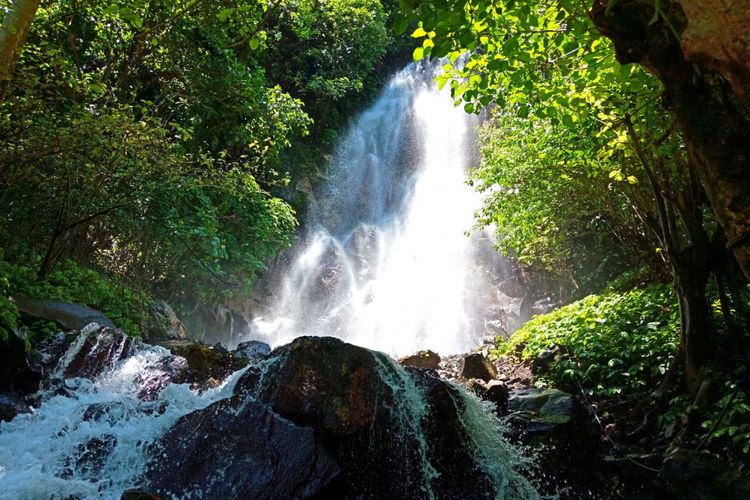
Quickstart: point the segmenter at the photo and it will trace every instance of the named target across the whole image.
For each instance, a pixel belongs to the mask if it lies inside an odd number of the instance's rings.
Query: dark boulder
[[[475,459],[475,448],[466,444],[471,442],[471,438],[460,417],[465,411],[465,402],[464,397],[457,388],[440,379],[435,371],[406,368],[419,388],[424,392],[427,404],[427,411],[422,421],[426,441],[429,447],[430,463],[438,474],[432,482],[434,491],[439,493],[438,498],[494,498],[495,487],[490,478],[479,466]]]
[[[421,350],[411,355],[404,357],[398,359],[398,363],[403,366],[435,370],[439,367],[441,360],[440,356],[435,352],[428,350]]]
[[[728,463],[708,453],[697,452],[689,449],[680,448],[671,453],[665,460],[661,470],[655,482],[655,492],[657,498],[713,500],[732,499],[750,499],[750,476],[740,473]]]
[[[603,451],[603,445],[588,413],[573,396],[557,389],[525,389],[511,392],[508,399],[509,425],[506,435],[512,442],[521,444],[535,450],[534,464],[540,475],[539,485],[542,491],[550,494],[565,488],[584,493],[588,491],[601,491],[603,477],[592,472],[591,457],[599,456]]]
[[[28,405],[20,398],[12,394],[0,394],[0,421],[10,421],[19,414],[26,413],[30,413],[31,411]]]
[[[141,489],[129,489],[124,491],[119,500],[162,500],[161,497],[148,492]]]
[[[532,413],[535,420],[555,425],[568,423],[574,417],[574,399],[571,395],[557,389],[524,389],[526,390],[515,391],[509,396],[508,403],[508,410],[517,412],[523,411]]]
[[[204,389],[215,386],[236,371],[248,365],[248,358],[233,355],[221,346],[213,347],[200,343],[178,340],[159,341],[158,344],[169,349],[171,353],[185,359],[187,363],[187,368],[176,373],[172,380],[176,383],[188,383],[199,389]]]
[[[464,356],[461,372],[462,377],[469,379],[480,379],[487,382],[497,377],[497,370],[493,363],[482,354],[480,353],[475,353]]]
[[[241,356],[247,358],[251,362],[256,363],[267,358],[271,351],[270,346],[266,343],[256,340],[253,340],[240,343],[232,353],[235,356]]]
[[[554,345],[549,348],[542,351],[533,359],[531,365],[532,371],[536,374],[541,374],[547,371],[553,362],[558,362],[561,360],[562,350],[559,345]]]
[[[322,490],[320,498],[495,498],[498,488],[509,488],[495,482],[478,459],[477,440],[471,436],[464,420],[464,394],[458,389],[439,379],[435,371],[411,368],[406,371],[386,355],[351,345],[334,338],[320,337],[300,337],[290,344],[276,349],[258,370],[250,370],[237,381],[236,392],[267,403],[274,411],[298,424],[313,427],[325,448],[337,461],[341,468],[341,473]]]
[[[312,429],[296,425],[272,412],[265,404],[240,397],[232,397],[182,417],[155,447],[152,460],[148,465],[145,491],[168,497],[272,499],[285,498],[303,498],[312,496],[337,475],[339,469],[333,458],[323,450],[316,440]]]
[[[39,372],[29,365],[28,358],[32,355],[27,350],[25,341],[15,334],[11,334],[5,343],[3,343],[0,349],[0,391],[7,393],[14,393],[19,395],[32,393],[38,389],[41,376]]]
[[[509,390],[507,386],[504,382],[497,380],[491,380],[485,385],[486,389],[481,398],[487,401],[494,403],[497,409],[500,414],[505,414],[508,410]]]
[[[132,353],[138,342],[121,330],[104,327],[97,328],[86,328],[79,332],[77,337],[69,346],[64,355],[60,359],[56,370],[63,378],[72,378],[76,377],[93,379],[107,370],[111,369],[117,362],[126,358]]]
[[[96,323],[103,327],[115,329],[115,324],[105,315],[99,311],[88,306],[56,300],[40,299],[24,296],[16,296],[11,298],[21,312],[32,317],[53,321],[59,324],[67,330],[79,330],[91,323]]]

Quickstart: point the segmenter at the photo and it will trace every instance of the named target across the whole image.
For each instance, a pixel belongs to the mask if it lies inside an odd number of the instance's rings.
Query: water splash
[[[522,455],[517,448],[510,445],[501,435],[505,424],[494,414],[493,403],[481,400],[461,386],[454,385],[463,397],[463,410],[460,418],[474,445],[476,459],[485,472],[490,476],[497,487],[497,499],[509,498],[530,500],[539,498],[539,494],[524,477],[519,474],[517,470],[531,467],[531,463],[527,456]]]
[[[144,377],[152,376],[161,370],[170,353],[162,347],[146,346],[92,380],[77,378],[64,380],[68,395],[43,394],[43,403],[32,414],[18,415],[13,421],[0,423],[0,499],[79,498],[118,498],[124,489],[135,486],[148,456],[148,448],[182,416],[231,395],[234,384],[243,371],[236,372],[219,387],[197,394],[185,384],[169,384],[162,390],[157,401],[143,401],[139,397],[143,388]],[[59,365],[64,367],[72,356],[66,356]],[[69,353],[75,353],[81,345],[73,345]]]
[[[448,92],[439,92],[432,81],[440,67],[421,65],[404,69],[393,78],[379,99],[355,121],[339,146],[330,167],[330,177],[309,217],[307,232],[291,256],[291,263],[270,278],[266,309],[253,320],[252,330],[242,338],[257,338],[277,346],[301,335],[333,335],[352,343],[400,356],[426,347],[445,354],[467,351],[479,344],[483,335],[498,333],[487,329],[489,322],[508,328],[506,311],[491,308],[504,297],[500,282],[508,279],[508,263],[486,246],[486,236],[466,237],[482,198],[463,181],[475,150],[473,130],[479,119],[455,107]]]

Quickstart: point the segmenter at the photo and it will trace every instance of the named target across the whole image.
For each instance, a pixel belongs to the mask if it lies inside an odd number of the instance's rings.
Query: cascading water
[[[482,336],[513,328],[521,301],[499,285],[511,275],[510,265],[495,253],[485,235],[466,236],[473,223],[473,214],[480,207],[481,197],[463,182],[475,147],[472,133],[479,120],[455,107],[447,92],[439,92],[432,81],[440,67],[414,65],[398,73],[372,107],[363,113],[353,124],[336,151],[328,181],[308,217],[307,232],[293,252],[288,266],[270,275],[264,312],[255,318],[250,332],[238,340],[257,338],[278,346],[300,335],[332,335],[353,343],[400,356],[426,347],[445,354],[465,352],[479,345]]]
[[[225,470],[187,471],[182,484],[172,484],[171,472],[183,470],[179,462],[160,464],[173,431],[189,428],[184,438],[198,440],[192,463],[203,463],[203,453],[223,437],[196,432],[192,424],[211,414],[228,426],[227,412],[255,419],[256,428],[243,420],[233,432],[273,459],[255,456],[241,446],[221,464],[242,464],[264,473],[248,479],[283,485],[289,478],[272,467],[285,460],[273,454],[283,435],[265,444],[266,434],[240,435],[250,429],[289,429],[293,435],[314,439],[329,423],[343,419],[338,435],[354,424],[377,434],[363,434],[316,456],[341,469],[341,474],[323,470],[317,488],[368,472],[345,468],[356,457],[327,455],[380,444],[382,456],[398,458],[379,463],[366,482],[376,492],[385,478],[403,478],[384,487],[417,498],[441,498],[441,491],[471,491],[483,498],[536,498],[536,491],[514,470],[514,456],[498,432],[498,422],[473,398],[424,373],[410,373],[382,354],[362,355],[362,350],[331,339],[299,340],[283,355],[271,353],[268,359],[230,376],[217,387],[200,392],[173,381],[186,361],[163,348],[138,343],[114,331],[91,337],[85,330],[62,355],[47,381],[53,388],[36,394],[34,411],[0,423],[0,499],[73,498],[117,498],[131,487],[179,487],[196,480],[196,499],[223,483]],[[246,335],[280,345],[299,335],[335,335],[349,342],[399,355],[426,347],[446,353],[470,350],[495,322],[512,328],[512,318],[502,314],[519,306],[509,264],[498,258],[486,237],[465,238],[480,198],[462,181],[473,149],[472,132],[476,119],[453,107],[450,97],[432,88],[432,68],[416,65],[397,74],[377,102],[356,121],[336,152],[329,181],[310,216],[309,229],[278,281],[266,281],[266,290],[279,289],[271,298],[265,318],[255,318],[253,330]],[[271,412],[269,404],[282,411],[299,404],[302,412],[330,415],[322,423],[302,418],[300,425],[319,425],[314,433]],[[289,370],[292,385],[268,394],[262,391],[280,378],[264,376],[271,366],[280,373]],[[310,348],[326,354],[309,366]],[[465,474],[451,461],[461,453]],[[339,386],[346,365],[348,385]],[[357,451],[365,464],[369,448]],[[358,482],[337,487],[358,489]],[[170,455],[181,458],[180,447]],[[293,366],[284,365],[294,354]]]
[[[237,372],[218,387],[197,395],[187,384],[167,384],[158,395],[158,400],[148,401],[144,396],[144,387],[164,374],[165,363],[174,358],[169,351],[161,347],[144,345],[133,350],[127,358],[113,362],[94,378],[65,378],[62,390],[40,391],[41,404],[33,413],[20,415],[10,422],[0,422],[0,499],[29,500],[52,498],[118,498],[123,491],[137,482],[148,459],[150,446],[182,416],[231,395],[234,381],[243,373]],[[70,361],[79,351],[89,333],[83,331],[60,360],[51,378],[64,373]]]

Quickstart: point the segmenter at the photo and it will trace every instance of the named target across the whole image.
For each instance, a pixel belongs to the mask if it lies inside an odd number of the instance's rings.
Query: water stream
[[[278,346],[300,335],[334,335],[352,343],[400,356],[426,347],[444,354],[465,352],[479,345],[483,336],[511,331],[526,318],[521,310],[522,296],[511,265],[492,250],[492,242],[486,234],[465,235],[473,226],[473,214],[481,205],[481,196],[465,183],[466,172],[476,155],[474,130],[480,119],[454,106],[448,91],[439,92],[433,82],[440,66],[413,65],[396,74],[377,101],[357,118],[343,137],[329,167],[328,178],[313,201],[300,243],[268,277],[263,291],[265,307],[253,320],[251,331],[233,341],[259,339]]]
[[[463,181],[474,150],[472,131],[478,120],[453,107],[450,96],[433,89],[433,68],[415,65],[395,75],[377,102],[357,119],[338,147],[326,182],[308,218],[305,236],[264,284],[269,297],[264,315],[254,318],[252,330],[232,342],[253,338],[280,345],[299,335],[333,335],[355,344],[399,356],[425,347],[444,353],[464,352],[476,346],[483,335],[497,333],[521,321],[519,288],[512,275],[512,267],[492,250],[492,243],[485,235],[465,236],[481,200]],[[68,367],[84,346],[85,331],[61,359],[52,375],[64,386],[39,393],[37,408],[0,425],[0,499],[73,498],[119,498],[124,489],[139,485],[153,445],[183,416],[231,396],[242,370],[222,382],[218,387],[199,392],[184,384],[169,383],[169,363],[182,362],[164,348],[129,342],[94,344],[86,358],[105,352],[106,365],[97,365],[91,376],[68,375]],[[384,357],[378,368],[394,395],[393,405],[404,434],[416,438],[420,463],[417,489],[427,497],[435,496],[429,486],[437,473],[427,458],[428,446],[422,426],[428,406],[424,395],[401,367]],[[461,420],[477,451],[477,460],[500,492],[509,489],[513,460],[498,433],[497,422],[473,400],[467,398]],[[151,398],[147,389],[162,379],[166,381]],[[515,491],[515,497],[527,498],[533,490]]]

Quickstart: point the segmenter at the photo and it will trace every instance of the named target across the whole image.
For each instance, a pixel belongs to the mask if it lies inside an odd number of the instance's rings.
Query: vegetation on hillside
[[[676,437],[680,445],[695,448],[701,443],[710,451],[726,459],[745,462],[750,459],[750,424],[746,418],[750,413],[750,405],[745,398],[736,399],[737,383],[741,384],[742,370],[725,373],[713,388],[715,404],[704,408],[692,424],[687,416],[697,410],[695,400],[683,391],[672,392],[668,400],[662,402],[654,393],[671,366],[679,345],[680,331],[679,306],[671,286],[661,284],[624,291],[609,288],[600,294],[589,296],[529,321],[507,341],[501,341],[492,353],[496,358],[509,357],[520,359],[530,363],[547,355],[546,362],[539,364],[537,382],[565,388],[595,406],[596,416],[612,429],[609,435],[615,445],[624,446],[640,441],[641,449],[650,452],[665,450]],[[734,348],[716,294],[712,292],[714,328],[719,334],[714,348],[729,358]],[[739,307],[746,310],[750,297],[744,290]]]
[[[735,79],[737,68],[721,64],[722,42],[696,49],[696,30],[734,29],[729,39],[747,39],[746,30],[718,20],[725,15],[747,20],[750,10],[739,1],[723,12],[705,13],[690,2],[614,0],[538,2],[457,0],[421,2],[403,0],[403,28],[422,44],[414,50],[414,58],[448,58],[438,84],[449,85],[456,102],[470,112],[489,108],[491,114],[484,127],[482,164],[472,173],[470,182],[487,195],[477,224],[495,228],[500,247],[540,273],[568,284],[574,291],[561,301],[599,291],[606,280],[625,272],[658,282],[671,275],[675,298],[665,319],[663,296],[649,291],[588,299],[527,326],[517,338],[528,337],[527,355],[551,341],[565,341],[570,352],[550,373],[559,381],[582,376],[605,397],[622,388],[639,395],[635,382],[652,394],[661,419],[672,410],[667,400],[688,402],[683,424],[689,440],[701,434],[698,423],[710,417],[728,396],[723,388],[748,375],[748,318],[742,297],[748,275],[747,229],[750,225],[750,188],[747,177],[748,133],[747,94]],[[667,341],[664,321],[680,335]],[[750,61],[736,57],[733,64],[746,69]],[[628,318],[629,303],[640,318]],[[692,27],[693,38],[683,36]],[[410,29],[408,20],[420,23]]]
[[[6,62],[0,82],[0,241],[4,269],[33,269],[33,273],[7,273],[27,280],[10,280],[2,295],[33,291],[52,297],[40,283],[53,283],[63,261],[93,270],[146,295],[158,295],[177,304],[205,303],[248,291],[258,270],[290,243],[297,221],[293,206],[273,194],[301,172],[285,152],[312,132],[316,138],[305,147],[318,162],[331,145],[319,138],[331,136],[378,86],[383,59],[397,53],[399,40],[387,35],[394,4],[383,5],[377,0],[315,2],[304,0],[264,2],[186,0],[177,2],[126,0],[111,2],[58,0],[44,3],[14,0],[0,3],[5,12],[0,43]],[[3,323],[13,323],[13,313],[6,313]]]

